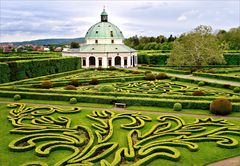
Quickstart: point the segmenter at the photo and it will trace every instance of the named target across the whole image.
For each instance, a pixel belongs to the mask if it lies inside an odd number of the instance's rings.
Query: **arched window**
[[[116,56],[115,59],[115,66],[120,66],[121,64],[121,57],[120,56]]]
[[[91,56],[89,59],[89,66],[95,66],[95,57]]]

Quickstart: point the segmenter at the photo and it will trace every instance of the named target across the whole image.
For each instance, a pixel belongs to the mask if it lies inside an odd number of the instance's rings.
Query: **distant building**
[[[94,68],[100,67],[105,68],[112,66],[124,68],[133,67],[137,66],[137,54],[135,50],[123,44],[124,37],[122,33],[118,27],[108,21],[108,16],[104,9],[101,15],[101,21],[93,25],[87,32],[85,38],[86,43],[83,45],[81,45],[79,49],[63,49],[63,56],[78,56],[82,58],[82,67],[85,68],[93,67]]]
[[[4,52],[12,52],[14,48],[14,45],[12,44],[1,44],[0,47],[3,51]]]

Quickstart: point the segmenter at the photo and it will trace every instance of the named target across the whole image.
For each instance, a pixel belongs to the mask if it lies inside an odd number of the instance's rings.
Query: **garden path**
[[[209,78],[201,77],[190,75],[177,74],[167,73],[169,76],[177,77],[182,78],[191,79],[200,81],[204,81],[214,83],[227,84],[233,86],[239,86],[240,88],[240,82],[229,81],[227,80],[222,80]]]
[[[228,166],[226,165],[233,166],[240,166],[240,156],[236,156],[238,157],[234,157],[230,158],[215,162],[215,163],[208,164],[207,166]]]

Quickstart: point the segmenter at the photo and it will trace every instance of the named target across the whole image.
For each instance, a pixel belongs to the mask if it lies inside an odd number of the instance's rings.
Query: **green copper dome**
[[[104,8],[101,14],[101,22],[100,22],[96,24],[91,27],[90,28],[87,32],[85,37],[86,41],[88,39],[124,39],[124,37],[122,33],[118,27],[113,24],[109,22],[108,21],[108,16]]]
[[[100,22],[90,27],[90,28],[87,32],[85,37],[86,41],[88,39],[110,39],[124,39],[124,37],[122,33],[118,27],[113,24],[109,22]]]

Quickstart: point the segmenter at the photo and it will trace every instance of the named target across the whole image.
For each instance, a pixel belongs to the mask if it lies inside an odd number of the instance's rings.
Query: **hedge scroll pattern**
[[[218,147],[225,148],[237,148],[240,142],[231,135],[240,136],[240,128],[222,119],[214,119],[210,118],[202,119],[196,119],[195,122],[187,123],[180,117],[167,115],[157,117],[157,122],[152,125],[150,129],[142,129],[148,125],[151,125],[153,120],[151,118],[140,113],[116,113],[108,110],[100,111],[94,111],[86,117],[91,122],[89,126],[81,122],[77,125],[73,125],[72,119],[67,116],[69,114],[76,114],[77,117],[81,112],[80,108],[62,109],[54,107],[30,107],[23,104],[10,104],[9,106],[11,109],[8,117],[14,128],[9,132],[12,134],[21,134],[21,137],[12,141],[9,145],[10,151],[23,152],[33,150],[40,158],[50,156],[51,152],[64,149],[72,151],[72,154],[58,161],[54,166],[61,166],[65,165],[72,166],[80,165],[84,166],[91,165],[98,163],[102,166],[111,166],[125,164],[127,163],[131,165],[137,166],[150,164],[154,160],[161,160],[165,159],[177,162],[181,158],[181,153],[177,147],[187,148],[191,152],[195,152],[199,150],[198,142],[215,142]],[[124,145],[114,140],[113,137],[123,130],[126,134],[126,138],[121,138],[127,142]],[[48,164],[41,161],[30,161],[22,165],[29,166],[33,164],[43,166]],[[123,120],[119,127],[116,125],[116,120]],[[113,156],[110,161],[109,156]],[[56,113],[57,116],[52,116]],[[115,132],[117,126],[118,130]]]

